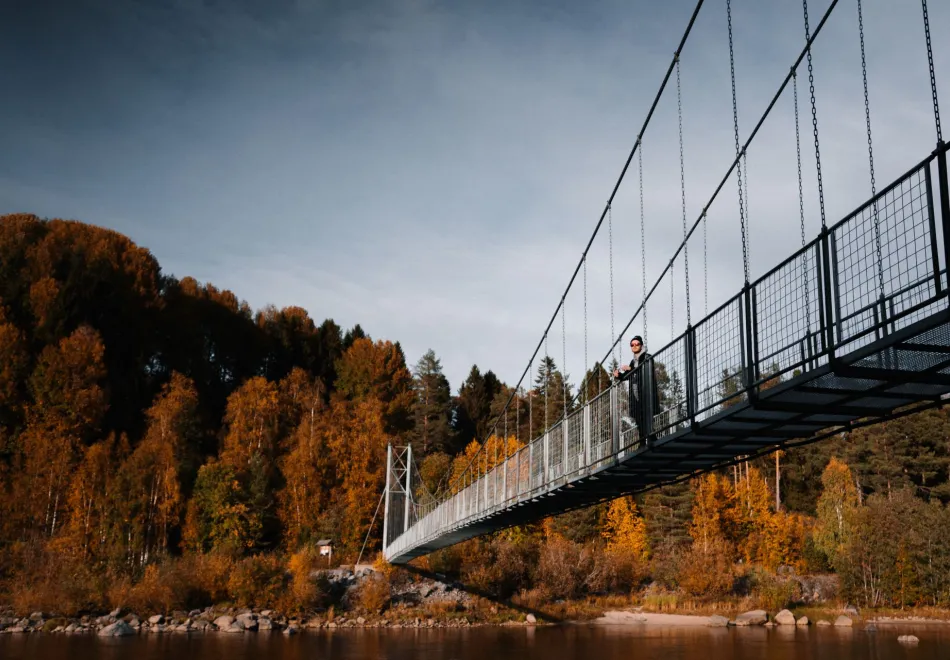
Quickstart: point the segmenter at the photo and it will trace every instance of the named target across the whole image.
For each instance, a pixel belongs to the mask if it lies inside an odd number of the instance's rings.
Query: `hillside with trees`
[[[252,309],[229,290],[163,273],[153,254],[119,233],[79,222],[10,214],[0,221],[0,605],[72,613],[122,607],[190,607],[222,602],[303,610],[327,605],[313,572],[318,567],[315,540],[333,538],[335,562],[353,563],[361,553],[371,561],[380,550],[381,524],[370,527],[385,480],[385,445],[411,443],[428,489],[445,493],[484,442],[503,456],[558,421],[562,413],[608,386],[607,370],[591,364],[581,393],[550,356],[540,362],[529,388],[516,392],[506,418],[494,425],[514,389],[489,370],[474,365],[463,383],[449,384],[434,350],[409,363],[398,341],[373,337],[358,325],[346,330],[299,307]],[[805,576],[835,574],[837,598],[870,607],[950,606],[950,413],[938,408],[675,484],[470,541],[418,560],[420,568],[449,575],[492,597],[534,603],[609,594],[701,604],[742,599],[775,606],[810,600]]]

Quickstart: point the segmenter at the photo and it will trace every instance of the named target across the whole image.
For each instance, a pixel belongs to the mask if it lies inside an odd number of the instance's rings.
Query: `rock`
[[[134,635],[136,631],[124,621],[118,621],[99,630],[97,635],[105,637],[117,637]]]
[[[747,612],[741,614],[736,617],[736,626],[753,625],[760,625],[765,623],[768,619],[767,613],[763,610],[755,610]]]
[[[41,620],[45,618],[43,613],[38,611],[39,612],[34,612],[30,614],[29,619],[32,620]]]
[[[898,637],[898,642],[902,644],[915,645],[919,643],[919,638],[914,635],[902,635]]]
[[[727,618],[720,615],[714,615],[709,618],[707,625],[710,627],[728,627],[729,621]]]
[[[871,622],[872,623],[868,623],[865,627],[865,631],[870,632],[877,632],[877,627],[875,623]]]
[[[228,627],[221,629],[225,632],[230,633],[242,633],[246,630],[241,620],[237,619],[232,622]]]
[[[273,614],[273,611],[269,609],[265,610],[260,611],[260,616],[263,617],[267,618],[271,618]]]
[[[764,627],[768,628],[772,628],[776,627],[777,624],[771,621],[767,621],[764,625]]]
[[[244,630],[255,631],[258,629],[258,622],[255,615],[248,613],[242,613],[236,618],[236,622],[240,622]]]
[[[839,627],[853,627],[853,622],[851,618],[845,615],[839,615],[834,622],[834,626]]]
[[[178,626],[174,628],[174,632],[186,633],[192,631],[191,625],[187,623]]]
[[[75,623],[71,623],[65,628],[64,632],[69,633],[75,632],[78,627]]]
[[[150,625],[158,625],[164,623],[164,616],[160,614],[157,614],[149,617],[148,622]]]
[[[118,618],[120,616],[121,612],[121,608],[116,608],[108,615],[114,618]]]
[[[830,626],[832,625],[830,621],[824,620],[818,620],[816,624],[817,626],[822,627]]]
[[[536,624],[537,622],[536,616],[530,613],[526,615],[526,623],[531,624]]]
[[[273,630],[273,622],[267,616],[263,616],[257,621],[258,629],[262,631],[265,630]]]
[[[366,621],[367,620],[363,617],[361,616],[357,618],[357,624],[362,625],[364,625]]]
[[[807,616],[802,616],[796,621],[796,625],[799,626],[806,626],[810,625],[810,622]]]
[[[220,630],[224,630],[230,627],[234,621],[234,618],[228,615],[223,615],[216,618],[213,623]]]
[[[776,614],[774,618],[775,623],[781,625],[796,625],[796,620],[793,614],[787,609],[783,609],[783,610]]]
[[[293,635],[298,633],[300,628],[295,624],[290,624],[283,630],[283,634],[288,635]]]

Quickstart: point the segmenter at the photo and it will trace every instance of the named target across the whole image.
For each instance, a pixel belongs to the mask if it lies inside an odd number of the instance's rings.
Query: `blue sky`
[[[0,210],[78,219],[118,230],[154,252],[166,272],[226,286],[257,309],[267,304],[304,306],[318,322],[330,316],[346,328],[358,322],[374,337],[401,340],[410,363],[432,347],[456,389],[474,362],[512,384],[520,375],[592,231],[692,9],[692,0],[557,2],[249,2],[143,2],[11,0],[0,9],[0,123],[5,131],[0,156]],[[865,0],[872,116],[879,187],[925,156],[935,144],[918,0]],[[842,0],[815,48],[816,82],[829,222],[837,220],[869,195],[855,0]],[[708,0],[682,57],[688,221],[694,221],[734,154],[724,1]],[[792,251],[799,240],[791,95],[784,99],[750,151],[749,193],[753,277]],[[733,1],[741,135],[745,136],[784,75],[803,39],[800,3],[772,0]],[[644,142],[647,272],[652,283],[682,235],[675,88],[670,87]],[[640,298],[639,195],[635,168],[618,194],[613,213],[615,330],[627,321]],[[742,274],[735,187],[732,181],[708,215],[709,309],[739,290]],[[611,342],[607,226],[591,251],[588,273],[588,363],[602,356]],[[685,294],[679,265],[672,333],[668,294],[650,305],[650,344],[663,345],[685,322]],[[584,342],[581,279],[567,300],[567,369],[575,378],[582,373]],[[818,230],[810,123],[802,123],[809,236]],[[690,245],[693,320],[704,310],[700,233]],[[950,48],[936,39],[936,68],[945,106],[950,103]],[[950,3],[930,1],[934,34],[950,23]],[[561,333],[557,322],[548,349],[561,364]],[[801,112],[808,119],[806,78],[801,77]],[[828,4],[811,2],[813,26]]]

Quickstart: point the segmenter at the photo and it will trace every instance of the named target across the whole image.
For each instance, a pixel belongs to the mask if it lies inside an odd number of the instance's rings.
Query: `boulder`
[[[262,631],[267,630],[273,630],[273,623],[270,618],[266,617],[262,617],[257,621],[258,629]]]
[[[727,618],[720,615],[714,615],[710,617],[707,625],[710,627],[728,627],[729,621]]]
[[[283,634],[288,635],[293,635],[298,633],[300,628],[295,624],[290,624],[283,630]]]
[[[776,627],[777,624],[772,621],[767,621],[763,626],[770,629]]]
[[[799,626],[806,626],[810,625],[810,622],[807,616],[802,616],[796,621],[796,625]]]
[[[157,614],[149,617],[148,622],[150,625],[158,625],[164,623],[164,616],[160,614]]]
[[[829,621],[825,620],[820,620],[815,623],[819,627],[824,627],[833,625]]]
[[[220,630],[224,630],[230,627],[234,621],[234,618],[228,615],[223,615],[216,618],[213,623]]]
[[[120,616],[121,612],[121,608],[116,608],[108,615],[114,618],[118,618]]]
[[[834,626],[839,627],[853,627],[853,622],[851,618],[845,615],[839,615],[834,622]]]
[[[537,622],[536,616],[530,613],[526,615],[526,623],[531,624],[536,624]]]
[[[244,630],[255,631],[258,629],[258,622],[255,615],[248,613],[242,613],[236,618],[236,622],[240,622]]]
[[[796,625],[796,620],[793,614],[787,609],[784,609],[775,615],[774,620],[776,624],[783,625]]]
[[[755,610],[743,613],[737,616],[735,621],[737,626],[758,625],[764,624],[768,619],[767,613],[763,610]]]
[[[135,635],[135,630],[125,622],[121,620],[104,627],[98,631],[98,636],[109,637],[117,637]]]
[[[914,635],[902,635],[898,637],[898,642],[902,644],[915,645],[919,643],[919,638]]]
[[[227,627],[221,629],[225,632],[230,633],[242,633],[246,630],[243,624],[240,620],[235,620]]]

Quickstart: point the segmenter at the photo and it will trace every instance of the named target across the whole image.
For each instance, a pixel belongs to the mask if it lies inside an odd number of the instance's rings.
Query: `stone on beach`
[[[775,615],[774,620],[776,624],[783,625],[796,625],[796,620],[793,614],[788,609],[784,609]]]
[[[98,631],[98,636],[109,637],[131,636],[135,634],[135,630],[125,622],[121,620],[104,627]]]
[[[710,627],[728,627],[729,621],[726,617],[719,615],[712,615],[709,619],[707,625]]]
[[[796,625],[799,626],[809,626],[810,622],[807,616],[802,616],[796,621]]]
[[[755,610],[743,613],[737,616],[735,620],[735,625],[738,626],[763,625],[768,619],[768,614],[763,610]]]
[[[845,615],[839,615],[834,622],[834,626],[839,627],[853,627],[853,622],[851,618]]]

